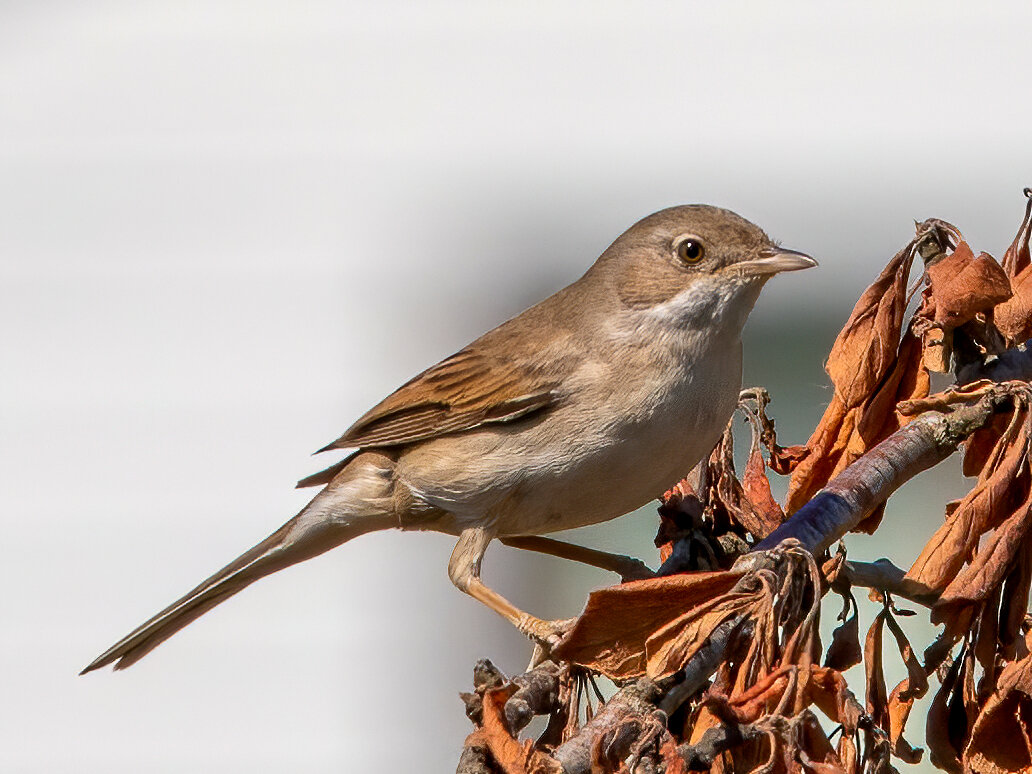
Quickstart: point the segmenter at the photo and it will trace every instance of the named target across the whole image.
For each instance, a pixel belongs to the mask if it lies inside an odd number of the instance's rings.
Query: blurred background
[[[468,724],[456,693],[470,688],[473,661],[487,655],[506,671],[521,671],[531,648],[508,624],[452,588],[445,571],[453,539],[435,534],[378,533],[260,583],[194,624],[126,673],[75,674],[101,650],[293,515],[308,498],[292,484],[327,463],[307,457],[400,383],[576,277],[627,225],[658,208],[704,201],[732,208],[823,263],[821,269],[771,282],[748,326],[746,382],[770,387],[783,443],[803,443],[830,396],[821,361],[859,293],[911,234],[913,220],[936,216],[958,224],[974,247],[1000,256],[1017,228],[1032,170],[1026,76],[1032,7],[1027,4],[634,3],[316,2],[7,2],[0,5],[0,552],[0,770],[24,772],[453,770]],[[488,553],[484,574],[492,585],[537,615],[566,617],[578,612],[588,590],[614,580],[604,573],[498,546]],[[851,557],[909,563],[964,483],[952,461],[895,497],[878,536],[849,538]],[[577,540],[656,561],[652,506],[615,522],[577,532]],[[908,622],[921,648],[930,630]]]

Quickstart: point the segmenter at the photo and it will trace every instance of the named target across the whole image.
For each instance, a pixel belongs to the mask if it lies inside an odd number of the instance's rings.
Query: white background
[[[455,693],[469,688],[473,660],[487,654],[508,671],[522,667],[530,649],[508,625],[450,587],[445,570],[452,540],[439,535],[375,534],[256,585],[194,624],[125,673],[75,674],[113,641],[275,528],[307,500],[292,484],[324,463],[307,457],[403,380],[577,276],[629,223],[662,206],[700,200],[730,207],[823,262],[821,270],[779,279],[764,294],[749,332],[766,350],[749,360],[752,381],[778,382],[792,442],[801,442],[827,397],[819,361],[860,289],[910,235],[912,219],[938,216],[957,222],[975,246],[1000,255],[1016,229],[1031,172],[1029,4],[873,3],[616,3],[8,2],[0,4],[0,641],[0,770],[22,772],[448,771],[469,728]],[[488,581],[537,614],[570,616],[605,575],[498,547],[484,564]],[[653,560],[654,513],[647,510],[577,537]],[[917,496],[889,535],[922,534],[941,517],[942,491]],[[882,541],[854,541],[860,559],[898,551]]]

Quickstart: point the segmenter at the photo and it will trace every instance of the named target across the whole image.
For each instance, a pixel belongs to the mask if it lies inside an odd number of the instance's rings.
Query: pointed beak
[[[818,265],[817,261],[804,253],[779,247],[772,247],[761,252],[761,258],[741,262],[735,265],[736,269],[750,275],[763,276],[768,276],[787,271],[795,271],[814,267]]]

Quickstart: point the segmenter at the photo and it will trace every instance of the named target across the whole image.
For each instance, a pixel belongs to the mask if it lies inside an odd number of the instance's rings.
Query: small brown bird
[[[391,528],[438,531],[459,536],[448,567],[451,582],[545,644],[558,632],[553,624],[523,612],[480,581],[481,560],[491,540],[580,560],[633,575],[634,560],[537,536],[608,520],[646,504],[687,473],[714,447],[736,404],[742,377],[742,329],[764,283],[776,273],[816,266],[812,257],[776,246],[759,227],[729,211],[705,205],[671,207],[644,218],[621,235],[576,282],[503,324],[403,385],[324,449],[356,449],[346,459],[300,482],[298,486],[325,485],[311,502],[281,528],[104,652],[83,673],[114,663],[116,669],[128,667],[193,620],[262,577],[322,553],[364,533]]]

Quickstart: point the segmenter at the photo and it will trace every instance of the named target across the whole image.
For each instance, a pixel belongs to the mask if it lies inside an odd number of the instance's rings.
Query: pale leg
[[[455,586],[495,611],[515,626],[520,631],[538,642],[547,646],[554,645],[567,627],[568,622],[559,621],[553,622],[537,618],[521,610],[499,594],[486,586],[480,579],[481,560],[493,536],[480,526],[463,530],[449,561],[449,576]]]

